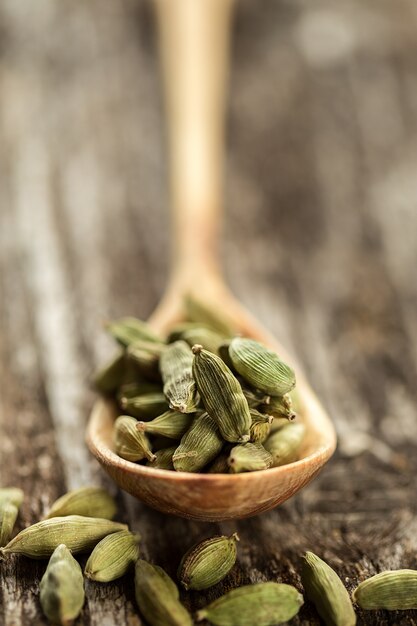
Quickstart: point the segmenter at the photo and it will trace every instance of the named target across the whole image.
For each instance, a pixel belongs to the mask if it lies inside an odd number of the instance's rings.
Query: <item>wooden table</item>
[[[340,448],[318,479],[294,499],[269,514],[238,523],[198,524],[157,514],[114,489],[84,446],[84,427],[94,397],[87,384],[92,370],[111,353],[111,344],[100,328],[101,320],[130,313],[146,317],[157,303],[167,278],[169,238],[167,178],[160,89],[151,14],[143,0],[53,0],[10,2],[1,3],[0,92],[0,484],[21,486],[27,494],[18,523],[20,528],[39,519],[52,501],[69,488],[91,483],[107,485],[117,495],[121,518],[142,534],[142,554],[174,574],[180,557],[190,544],[210,534],[240,532],[239,564],[223,583],[203,594],[187,593],[183,601],[193,610],[238,584],[269,580],[299,584],[300,559],[305,549],[312,549],[334,566],[350,590],[361,580],[385,568],[417,567],[416,483],[417,239],[417,9],[414,0],[343,1],[273,0],[240,2],[236,16],[229,112],[224,262],[229,282],[237,296],[297,355],[337,425]],[[44,624],[38,602],[38,585],[45,563],[9,558],[0,565],[2,626]],[[134,600],[131,576],[112,585],[87,584],[87,600],[78,624],[130,626],[141,623]],[[360,613],[360,624],[417,624],[417,613]],[[319,624],[315,610],[307,603],[293,624]]]

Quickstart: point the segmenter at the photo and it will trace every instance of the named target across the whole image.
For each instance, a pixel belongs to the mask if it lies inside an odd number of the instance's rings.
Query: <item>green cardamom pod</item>
[[[173,456],[176,450],[177,450],[177,446],[171,446],[173,447],[165,448],[161,449],[155,452],[155,458],[152,460],[146,462],[147,466],[152,467],[157,469],[174,470],[173,460]]]
[[[143,560],[139,559],[136,563],[135,570],[135,593],[137,604],[142,615],[151,626],[192,626],[192,618],[173,592],[173,581],[167,582],[167,574],[161,575],[160,567],[157,569],[152,565]]]
[[[264,445],[265,449],[270,453],[273,459],[272,467],[275,467],[287,464],[297,460],[299,449],[305,434],[305,426],[301,423],[286,423],[288,424],[279,430],[272,433],[265,442]]]
[[[233,447],[229,455],[228,464],[232,473],[240,473],[250,471],[256,471],[268,469],[272,464],[272,457],[261,444],[249,443],[241,444]]]
[[[196,415],[188,413],[183,413],[171,410],[164,413],[153,420],[148,422],[143,422],[139,421],[136,426],[139,431],[154,435],[161,435],[170,439],[180,439],[190,427]]]
[[[97,487],[87,486],[69,492],[60,497],[54,502],[45,518],[60,517],[70,515],[79,515],[89,517],[96,517],[108,519],[113,519],[117,509],[116,504],[112,496],[104,489]]]
[[[296,414],[292,407],[292,400],[290,394],[284,394],[283,396],[279,396],[271,397],[269,403],[261,406],[259,409],[262,413],[263,412],[267,413],[271,415],[275,418],[284,417],[291,421],[296,418]]]
[[[24,499],[24,493],[20,488],[10,487],[5,488],[0,488],[0,506],[5,503],[9,503],[14,504],[19,509]]]
[[[307,596],[313,603],[324,622],[328,626],[354,626],[356,623],[356,616],[348,593],[340,578],[330,566],[312,552],[307,552],[304,559],[301,576],[302,582]]]
[[[145,459],[152,460],[155,456],[151,449],[149,441],[145,434],[137,429],[137,420],[129,416],[119,416],[114,423],[114,444],[116,453],[122,458],[129,461],[136,462]]]
[[[18,515],[18,508],[14,504],[10,502],[0,503],[0,548],[4,546],[9,542],[12,535],[14,526]]]
[[[230,571],[236,562],[237,554],[236,543],[240,540],[236,532],[231,536],[216,536],[201,542],[189,549],[182,559],[178,571],[178,578],[187,591],[189,589],[199,590],[206,589],[220,582]]]
[[[220,452],[223,446],[223,442],[218,428],[214,420],[206,413],[204,413],[195,419],[192,425],[182,438],[180,443],[173,456],[173,463],[176,471],[197,472],[213,460]]]
[[[250,442],[255,443],[263,443],[268,437],[271,431],[271,424],[274,420],[273,416],[262,413],[255,409],[250,409],[251,419],[252,420],[250,428]]]
[[[162,567],[153,564],[154,571],[163,581],[167,587],[172,596],[178,600],[179,600],[180,596],[179,590],[176,584],[173,580],[165,571]]]
[[[160,360],[160,369],[164,386],[163,387],[164,394],[168,399],[170,408],[185,413],[192,413],[196,411],[199,402],[199,398],[192,370],[193,358],[192,352],[190,347],[184,340],[178,340],[167,347]]]
[[[44,613],[51,623],[65,626],[69,626],[77,618],[81,611],[85,599],[84,584],[81,568],[77,561],[75,560],[70,551],[64,544],[60,544],[56,548],[51,556],[46,570],[40,582],[40,602]]]
[[[184,299],[184,303],[188,319],[192,322],[197,322],[207,326],[212,329],[227,337],[234,335],[236,330],[234,322],[230,318],[229,316],[220,311],[218,307],[214,308],[202,300],[201,300],[192,294],[188,294]]]
[[[251,385],[255,388],[263,391],[272,396],[281,396],[294,388],[296,382],[294,371],[286,364],[282,361],[276,353],[268,349],[258,342],[249,338],[236,337],[231,342],[229,348],[229,353],[235,368],[240,375]]]
[[[115,393],[118,388],[123,382],[126,369],[125,354],[122,352],[112,359],[112,361],[98,371],[93,378],[93,385],[99,392],[106,395]]]
[[[163,392],[158,392],[156,393],[147,393],[142,395],[129,398],[123,397],[120,402],[122,409],[134,417],[146,421],[153,419],[169,409],[168,404]]]
[[[165,344],[142,340],[138,340],[128,346],[127,351],[127,355],[128,359],[133,361],[138,369],[144,377],[158,381],[160,380],[159,361],[162,354],[166,347]]]
[[[1,554],[18,553],[33,558],[43,558],[51,555],[58,545],[64,543],[73,553],[84,552],[94,547],[98,541],[107,535],[127,528],[126,525],[105,519],[73,515],[62,517],[56,517],[39,522],[26,528],[16,535],[5,547],[0,550]]]
[[[248,403],[237,380],[221,358],[203,349],[198,344],[192,348],[194,355],[193,372],[197,387],[207,411],[218,426],[222,436],[227,442],[244,442],[249,440],[249,432],[251,421]]]
[[[110,322],[105,325],[106,329],[122,346],[126,347],[138,340],[144,340],[159,343],[163,343],[162,339],[153,331],[147,323],[133,317],[126,317]]]
[[[296,588],[290,585],[270,582],[242,586],[225,594],[197,613],[197,621],[206,619],[217,626],[274,626],[288,621],[298,613],[300,608],[303,604],[303,598]]]
[[[196,344],[201,344],[204,349],[217,354],[220,346],[224,341],[224,337],[215,331],[204,327],[199,327],[186,330],[182,335],[182,339],[191,347]]]
[[[122,530],[105,537],[97,544],[87,561],[84,572],[87,578],[101,582],[109,582],[117,579],[124,575],[132,565],[136,562],[139,557],[139,549],[138,542],[140,537],[127,530]]]
[[[287,426],[289,422],[288,418],[284,417],[275,417],[270,425],[270,434],[274,433],[279,430]]]
[[[359,584],[353,593],[352,598],[362,609],[406,610],[417,609],[417,570],[403,569],[402,570],[386,571],[375,575]]]

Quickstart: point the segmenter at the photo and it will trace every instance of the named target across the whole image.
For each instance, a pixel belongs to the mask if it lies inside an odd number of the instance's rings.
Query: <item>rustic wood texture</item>
[[[235,19],[229,116],[224,263],[230,285],[238,297],[298,357],[335,422],[339,433],[339,451],[320,477],[291,501],[270,513],[238,523],[201,524],[159,514],[119,493],[120,517],[142,533],[142,553],[172,573],[189,544],[214,532],[240,532],[239,561],[231,576],[205,594],[184,593],[184,602],[193,610],[236,584],[271,579],[299,584],[300,556],[311,548],[333,565],[351,590],[357,582],[385,568],[417,567],[416,476],[417,282],[417,151],[416,4],[411,0],[346,1],[270,0],[266,2],[241,1]],[[69,488],[88,483],[104,484],[117,493],[84,446],[84,426],[93,401],[87,382],[90,373],[112,350],[100,327],[100,319],[131,313],[146,317],[156,304],[167,279],[169,235],[162,107],[150,6],[141,0],[1,1],[0,10],[0,484],[21,486],[27,495],[19,520],[20,528],[39,518],[53,499]],[[0,625],[45,624],[39,608],[38,585],[45,564],[12,558],[0,564]],[[111,585],[87,584],[87,601],[77,625],[141,625],[135,606],[131,576]],[[417,624],[417,613],[381,612],[360,612],[359,624]],[[307,603],[292,624],[319,624],[315,610]]]

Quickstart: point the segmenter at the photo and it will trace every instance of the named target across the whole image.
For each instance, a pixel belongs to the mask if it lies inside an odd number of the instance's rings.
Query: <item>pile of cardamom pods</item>
[[[115,359],[95,376],[95,386],[102,393],[115,399],[120,414],[114,424],[114,447],[119,456],[129,461],[143,463],[154,468],[189,472],[234,473],[268,469],[295,461],[305,432],[301,420],[294,421],[293,399],[296,403],[294,371],[277,354],[253,339],[233,335],[212,315],[209,323],[202,321],[186,321],[174,327],[166,338],[159,337],[145,322],[130,316],[107,324],[107,330],[122,348]]]
[[[193,620],[189,612],[182,603],[177,585],[163,569],[140,558],[140,536],[129,531],[126,525],[111,520],[116,515],[116,506],[112,497],[103,488],[85,487],[67,493],[55,502],[43,520],[26,528],[11,539],[18,512],[23,500],[23,492],[17,488],[0,488],[0,557],[5,558],[10,554],[18,554],[35,559],[50,559],[40,582],[40,604],[45,615],[52,624],[68,626],[79,616],[85,601],[83,570],[73,554],[90,553],[84,568],[84,577],[97,582],[111,582],[134,570],[135,594],[140,613],[151,626],[192,626]],[[196,621],[206,620],[216,626],[273,626],[286,622],[296,615],[304,602],[302,594],[292,585],[272,581],[241,586],[228,592],[197,612]],[[332,568],[312,552],[307,552],[303,559],[301,581],[306,595],[315,606],[327,626],[355,626],[356,616],[351,599],[340,578]],[[238,536],[235,532],[232,536],[215,536],[192,546],[183,557],[178,567],[177,578],[185,590],[203,590],[211,587],[225,578],[236,563]],[[380,573],[360,583],[353,593],[353,599],[362,609],[379,609],[396,610],[417,608],[417,572],[412,570],[399,570]]]

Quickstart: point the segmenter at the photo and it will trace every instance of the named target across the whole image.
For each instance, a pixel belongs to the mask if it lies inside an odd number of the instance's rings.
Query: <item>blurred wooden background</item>
[[[350,590],[362,579],[384,568],[417,567],[416,473],[417,327],[417,4],[412,0],[374,1],[242,0],[237,6],[228,119],[224,264],[232,290],[299,358],[336,423],[340,439],[338,453],[315,482],[289,503],[266,515],[234,524],[202,525],[160,515],[118,493],[121,517],[143,534],[142,553],[174,574],[180,557],[189,544],[212,533],[238,531],[241,537],[239,562],[231,576],[206,594],[184,594],[185,603],[193,610],[236,584],[269,579],[300,584],[298,573],[302,551],[312,548],[337,569]],[[151,11],[144,0],[18,0],[0,1],[0,484],[21,486],[27,494],[18,526],[36,521],[55,498],[69,488],[92,482],[109,484],[83,444],[84,428],[93,397],[87,382],[91,372],[112,350],[100,327],[101,319],[130,313],[146,317],[156,304],[166,282],[169,241],[167,179],[161,97]],[[12,558],[0,564],[0,625],[44,624],[38,604],[38,584],[45,564]],[[87,583],[87,601],[78,625],[139,625],[131,578],[109,585]],[[417,624],[417,613],[366,613],[360,615],[360,624]],[[293,624],[319,624],[315,611],[307,604]]]

